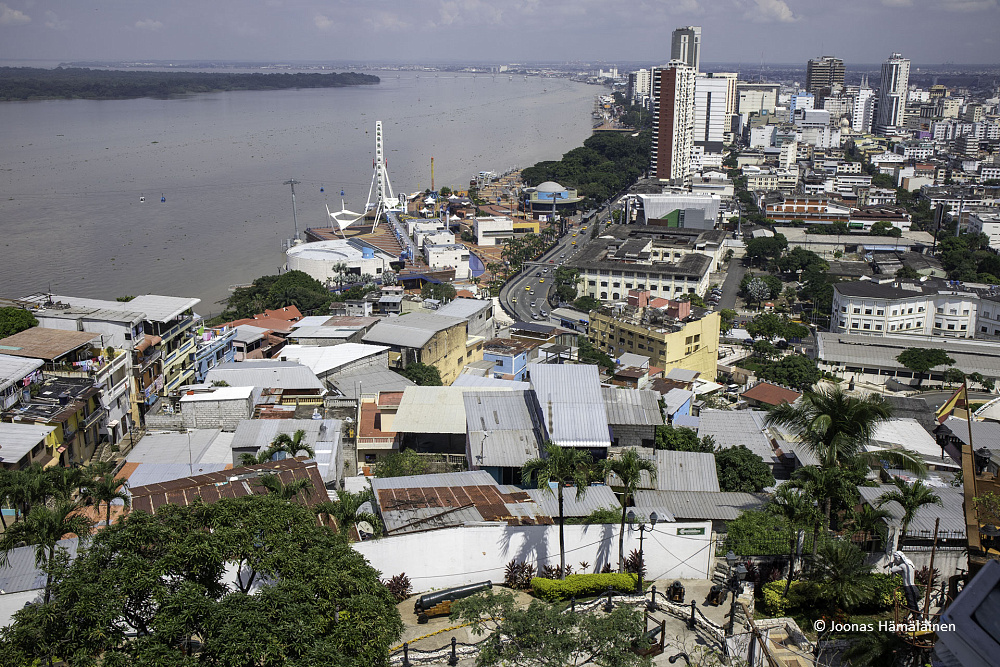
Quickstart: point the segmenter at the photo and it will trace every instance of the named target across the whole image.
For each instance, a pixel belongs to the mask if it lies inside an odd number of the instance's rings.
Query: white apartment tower
[[[874,105],[875,105],[875,91],[869,87],[868,82],[867,75],[863,75],[861,85],[855,97],[854,101],[852,117],[852,130],[859,133],[870,133],[872,129]]]
[[[682,181],[690,176],[695,136],[695,91],[696,69],[680,61],[671,61],[668,65],[653,69],[653,126],[650,169],[651,176],[664,181]]]
[[[910,61],[904,58],[898,53],[893,53],[888,60],[882,64],[877,113],[877,118],[875,124],[878,134],[886,134],[904,126],[905,120],[905,107],[909,78]]]
[[[700,51],[701,27],[689,26],[673,30],[671,44],[671,61],[678,60],[693,68],[697,72],[700,68]]]
[[[643,69],[629,73],[628,97],[633,104],[642,104],[651,97],[651,70]]]
[[[697,74],[695,81],[695,115],[694,138],[695,145],[703,145],[723,142],[725,133],[729,130],[729,121],[730,115],[727,111],[730,86],[735,90],[735,81],[726,78],[703,74]]]

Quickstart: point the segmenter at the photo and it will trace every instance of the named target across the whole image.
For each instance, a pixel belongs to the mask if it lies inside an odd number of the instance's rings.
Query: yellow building
[[[655,316],[644,321],[643,315],[648,309],[639,309],[633,317],[624,315],[616,316],[606,311],[590,311],[590,340],[600,349],[615,358],[626,352],[645,356],[650,359],[650,365],[662,368],[664,373],[674,368],[681,368],[700,372],[703,376],[714,379],[716,372],[720,326],[720,317],[718,312],[705,313],[700,319],[685,318],[692,321],[657,321]]]
[[[364,343],[389,346],[388,360],[390,367],[405,368],[407,364],[417,362],[438,367],[443,384],[450,385],[458,376],[464,365],[483,360],[483,336],[468,335],[468,322],[464,319],[439,315],[431,311],[411,313],[397,317],[385,318],[373,327],[363,338]]]

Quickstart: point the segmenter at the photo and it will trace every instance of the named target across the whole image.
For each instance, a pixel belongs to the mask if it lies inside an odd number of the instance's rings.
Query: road
[[[746,272],[746,268],[741,260],[734,259],[729,262],[726,277],[721,288],[723,292],[717,309],[735,309],[740,283]]]
[[[932,409],[937,410],[954,394],[955,389],[950,390],[934,391],[922,392],[914,395],[915,398],[923,398]],[[969,396],[971,402],[986,402],[998,397],[990,393],[970,391]]]

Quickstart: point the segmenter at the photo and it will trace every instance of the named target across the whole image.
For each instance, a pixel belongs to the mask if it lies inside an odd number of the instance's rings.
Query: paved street
[[[734,309],[736,305],[738,291],[740,283],[747,270],[743,263],[742,259],[734,259],[729,262],[726,278],[721,288],[723,293],[720,299],[718,309]]]
[[[527,263],[521,272],[505,284],[500,293],[500,302],[506,312],[517,321],[532,322],[532,314],[539,314],[542,309],[550,312],[554,299],[554,273],[557,268],[572,258],[589,238],[590,228],[583,230],[578,226],[570,229],[565,236],[558,239],[554,247],[537,260]],[[573,236],[574,231],[578,236]],[[571,245],[575,241],[577,245]]]

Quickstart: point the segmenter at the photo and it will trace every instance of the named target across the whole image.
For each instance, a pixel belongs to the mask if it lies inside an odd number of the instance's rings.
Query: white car
[[[530,305],[532,308],[536,307],[537,301],[538,300],[532,300],[530,304]]]

